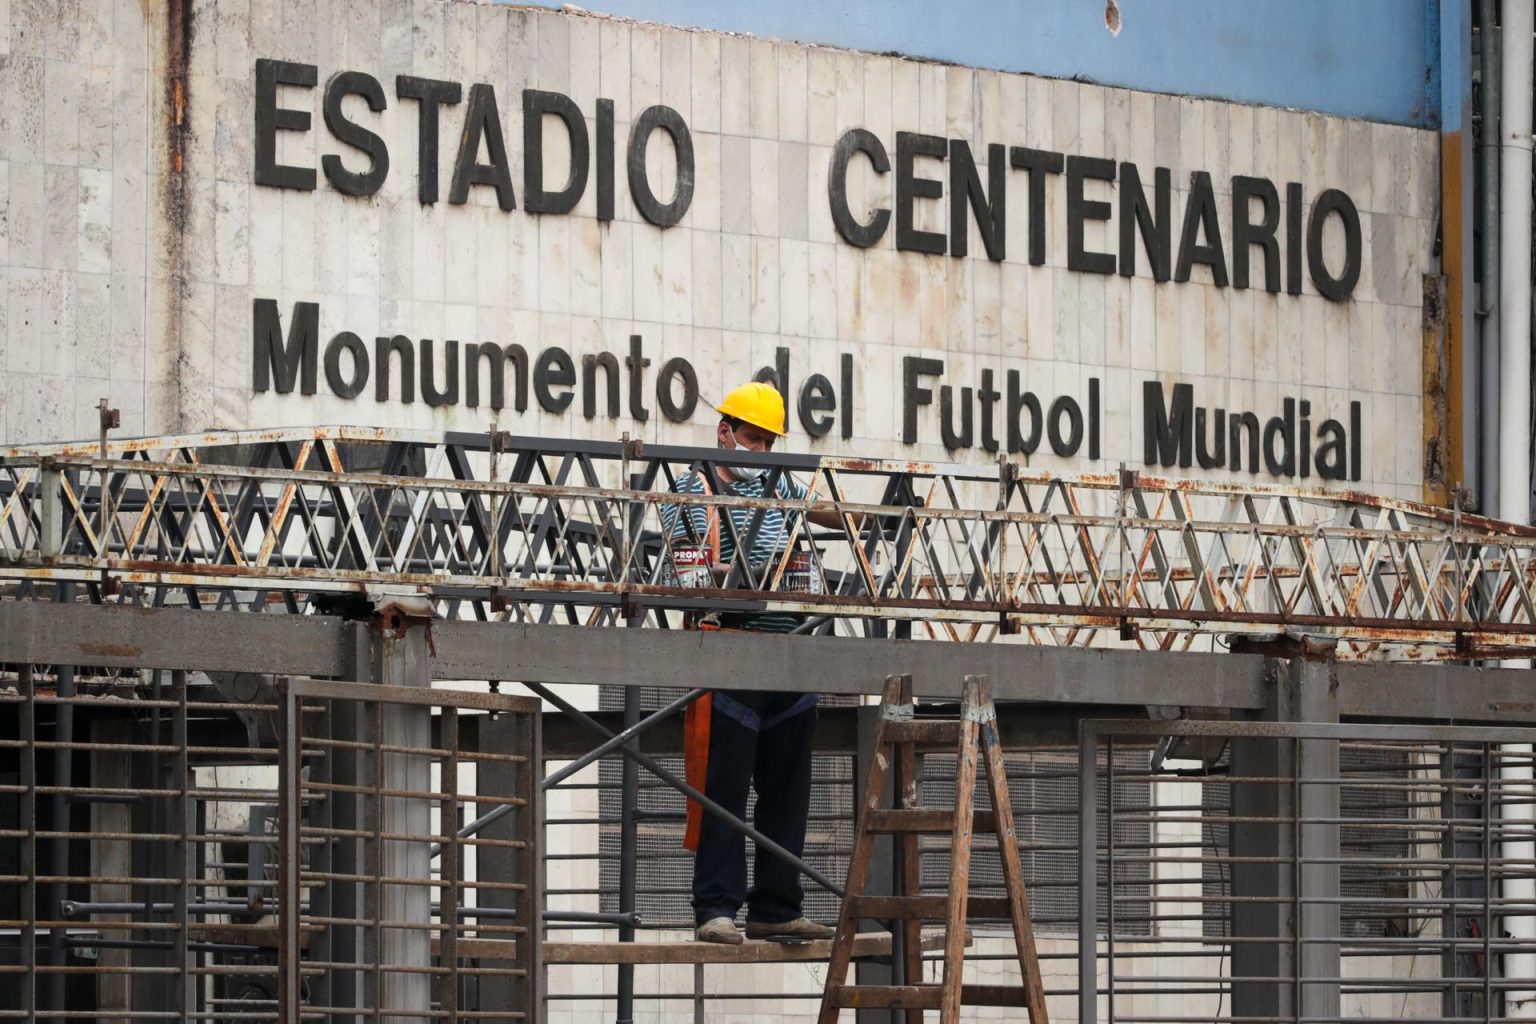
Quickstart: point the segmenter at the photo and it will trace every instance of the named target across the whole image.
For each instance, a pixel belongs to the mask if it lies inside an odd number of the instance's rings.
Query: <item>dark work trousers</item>
[[[812,748],[817,719],[815,705],[774,721],[804,696],[799,694],[731,691],[728,698],[750,708],[767,727],[755,730],[723,713],[718,698],[711,715],[709,752],[705,794],[744,820],[750,783],[758,792],[753,823],[759,831],[799,857],[803,854],[810,800]],[[760,848],[756,850],[752,890],[747,889],[745,836],[706,811],[702,817],[693,875],[692,900],[697,924],[722,916],[734,919],[744,901],[748,906],[748,921],[781,923],[801,917],[803,893],[798,870],[773,853]]]

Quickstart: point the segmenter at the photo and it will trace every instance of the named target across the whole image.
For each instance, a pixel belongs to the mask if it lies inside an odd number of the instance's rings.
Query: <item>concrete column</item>
[[[1233,978],[1300,978],[1296,981],[1233,981],[1233,1015],[1240,1017],[1338,1017],[1340,1002],[1338,983],[1312,984],[1306,979],[1339,977],[1341,952],[1336,942],[1318,943],[1308,940],[1339,937],[1341,907],[1336,903],[1302,903],[1302,899],[1336,899],[1340,892],[1339,864],[1318,862],[1339,857],[1339,827],[1331,824],[1297,823],[1296,819],[1336,818],[1340,812],[1338,784],[1308,784],[1309,779],[1339,777],[1338,741],[1245,738],[1232,741],[1232,776],[1273,778],[1278,781],[1232,784],[1232,816],[1270,820],[1234,823],[1231,828],[1231,852],[1237,857],[1280,858],[1278,863],[1233,863],[1231,889],[1235,897],[1279,898],[1271,902],[1234,903],[1231,916],[1233,938],[1269,940],[1235,942],[1232,951]],[[1269,661],[1270,698],[1261,720],[1278,722],[1337,723],[1338,693],[1331,648],[1287,644],[1284,652],[1292,656]]]
[[[378,913],[385,921],[421,923],[421,928],[385,928],[380,937],[378,954],[383,973],[380,996],[382,1008],[425,1014],[431,1009],[431,976],[425,973],[388,972],[389,967],[425,968],[431,965],[431,937],[425,926],[430,922],[431,889],[425,885],[385,884]],[[428,643],[431,609],[412,605],[387,605],[378,616],[374,647],[374,679],[387,686],[431,688]],[[431,747],[431,708],[423,705],[384,704],[382,720],[382,743],[426,749]],[[382,874],[387,878],[426,880],[431,874],[428,839],[382,842]],[[426,792],[431,788],[431,758],[426,755],[387,753],[381,755],[383,787],[387,790]],[[382,831],[424,837],[431,833],[431,801],[424,798],[384,797]],[[406,1024],[423,1018],[401,1014],[383,1017],[389,1024]]]

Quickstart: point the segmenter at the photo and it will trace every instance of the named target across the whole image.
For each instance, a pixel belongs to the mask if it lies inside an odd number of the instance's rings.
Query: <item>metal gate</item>
[[[1078,977],[1096,982],[1080,986],[1077,1013],[1080,1022],[1428,1020],[1487,1021],[1518,1017],[1536,993],[1536,904],[1527,890],[1533,877],[1531,747],[1536,730],[1415,725],[1095,720],[1080,725],[1080,787]],[[1119,882],[1129,866],[1150,866],[1150,879],[1130,891]],[[1123,790],[1134,787],[1144,798],[1126,802]],[[1127,768],[1125,753],[1141,754]]]
[[[364,683],[246,677],[245,701],[231,702],[204,675],[177,671],[106,675],[72,670],[68,682],[23,665],[0,688],[7,726],[0,740],[0,783],[6,798],[3,836],[17,850],[12,865],[0,865],[0,926],[6,929],[0,970],[18,983],[0,987],[0,1017],[27,1020],[395,1021],[437,1019],[538,1020],[541,1006],[542,803],[539,701],[527,697]],[[503,806],[504,815],[472,836],[459,834],[470,817]]]

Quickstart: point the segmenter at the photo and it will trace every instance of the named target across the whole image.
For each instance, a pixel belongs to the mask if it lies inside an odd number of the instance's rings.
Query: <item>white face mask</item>
[[[741,483],[753,483],[767,476],[766,468],[758,466],[746,466],[724,463],[722,467],[726,469]],[[730,434],[732,447],[728,450],[751,451],[738,443],[735,437],[734,428],[730,428]]]

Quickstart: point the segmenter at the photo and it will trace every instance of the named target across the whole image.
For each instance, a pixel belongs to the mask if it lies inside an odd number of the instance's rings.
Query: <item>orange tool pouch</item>
[[[689,786],[701,792],[705,791],[707,778],[712,710],[712,693],[706,693],[686,707],[684,727],[685,779]],[[686,821],[683,847],[693,852],[698,849],[703,812],[701,805],[690,799],[686,806]]]

